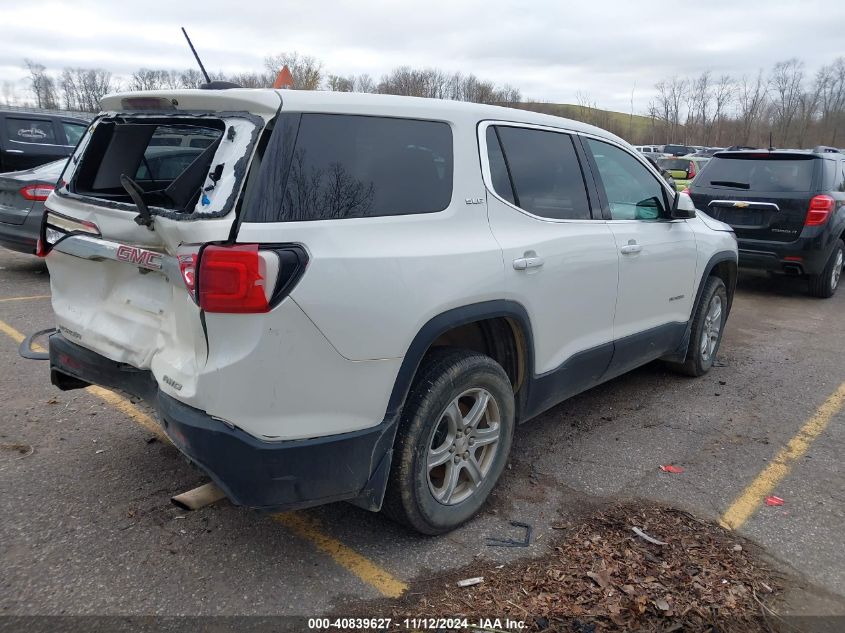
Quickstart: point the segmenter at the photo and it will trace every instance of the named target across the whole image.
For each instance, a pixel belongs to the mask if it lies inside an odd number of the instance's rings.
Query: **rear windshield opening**
[[[677,171],[688,171],[690,163],[690,161],[686,159],[658,159],[658,163],[663,169]]]
[[[121,176],[126,175],[138,185],[145,203],[150,206],[189,213],[193,210],[202,192],[202,188],[211,168],[212,161],[225,129],[224,121],[205,120],[200,123],[177,121],[160,121],[148,120],[128,122],[124,119],[100,121],[95,128],[81,163],[69,187],[70,191],[76,194],[132,204],[132,199],[121,183]]]
[[[775,157],[745,157],[725,158],[717,156],[710,160],[701,176],[705,184],[716,187],[768,192],[808,192],[812,189],[815,161],[809,156],[805,158],[791,156],[787,158]]]

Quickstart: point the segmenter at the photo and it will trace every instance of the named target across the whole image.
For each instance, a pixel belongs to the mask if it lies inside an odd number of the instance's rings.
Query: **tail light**
[[[198,279],[199,301],[200,307],[207,312],[230,313],[261,313],[270,310],[265,290],[265,277],[262,270],[262,260],[259,256],[257,243],[247,245],[223,246],[210,245],[203,250],[200,262]]]
[[[190,293],[193,294],[195,289],[197,255],[194,253],[189,254],[183,254],[178,256],[178,260],[182,277],[185,284]]]
[[[35,184],[22,187],[19,191],[20,195],[24,198],[31,201],[46,201],[50,194],[54,189],[54,185],[46,184]]]
[[[234,245],[209,245],[202,249],[198,261],[190,256],[180,257],[180,266],[186,285],[189,289],[196,287],[200,309],[212,313],[264,313],[270,310],[289,293],[304,271],[308,256],[302,247],[295,245],[261,248],[256,244],[238,244]]]
[[[805,226],[819,226],[825,224],[835,207],[835,200],[831,196],[822,194],[816,196],[811,199],[805,221]]]
[[[694,161],[690,161],[687,173],[688,175],[688,179],[693,179],[696,175],[696,166]]]
[[[54,245],[69,235],[82,234],[97,237],[101,236],[98,226],[92,222],[63,215],[49,209],[45,209],[36,246],[36,255],[40,257],[46,257]]]

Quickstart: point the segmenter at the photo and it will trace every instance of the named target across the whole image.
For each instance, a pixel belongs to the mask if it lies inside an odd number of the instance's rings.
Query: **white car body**
[[[544,219],[512,204],[493,191],[485,132],[489,126],[521,127],[603,141],[636,158],[672,201],[674,194],[657,172],[624,141],[598,128],[556,117],[498,107],[413,98],[345,93],[232,89],[143,93],[143,97],[177,101],[179,111],[249,112],[254,119],[225,119],[237,132],[229,146],[222,142],[212,163],[226,163],[216,197],[189,220],[156,214],[153,231],[132,221],[137,212],[62,190],[51,195],[46,206],[58,216],[94,224],[100,235],[73,234],[53,246],[47,257],[57,329],[64,342],[152,379],[160,401],[167,397],[198,412],[262,450],[301,441],[314,442],[381,429],[396,416],[423,350],[417,349],[439,319],[461,325],[477,306],[496,306],[489,314],[527,320],[522,385],[551,376],[519,416],[525,420],[568,396],[675,349],[688,329],[703,280],[721,263],[736,264],[736,242],[730,229],[710,219],[617,220],[600,217],[568,220]],[[440,212],[324,220],[237,223],[238,205],[215,217],[227,197],[244,186],[228,166],[240,153],[256,151],[243,143],[281,112],[387,117],[447,123],[453,139],[452,201]],[[307,268],[287,295],[269,312],[251,314],[203,313],[178,268],[178,255],[195,254],[203,244],[233,240],[241,244],[299,244],[307,253]],[[253,498],[240,492],[197,449],[199,443],[183,441],[167,427],[177,445],[207,469],[237,502],[260,507],[290,507],[364,495],[359,481],[352,489],[279,494]],[[57,385],[70,388],[67,376],[94,381],[54,356]],[[105,97],[103,111],[120,111],[128,94]],[[90,138],[90,131],[62,179],[69,182]],[[262,268],[271,279],[280,265],[265,253]],[[674,336],[672,350],[653,347],[660,336]],[[373,459],[362,479],[370,488],[377,465]],[[607,364],[595,376],[587,375],[596,359]],[[378,490],[366,506],[379,507]],[[679,207],[691,208],[684,195]],[[642,334],[659,332],[656,340]]]

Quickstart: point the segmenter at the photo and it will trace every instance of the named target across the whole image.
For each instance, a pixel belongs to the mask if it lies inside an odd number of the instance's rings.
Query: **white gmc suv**
[[[108,95],[48,201],[38,249],[48,262],[57,326],[49,341],[52,383],[64,390],[99,384],[142,396],[154,405],[172,442],[207,473],[236,504],[271,510],[348,500],[430,534],[448,531],[475,515],[506,465],[514,427],[571,396],[652,360],[665,359],[689,375],[702,375],[712,366],[732,300],[737,264],[736,238],[728,226],[697,213],[686,195],[676,194],[630,145],[603,130],[560,118],[493,106],[378,95],[280,90],[202,90]]]

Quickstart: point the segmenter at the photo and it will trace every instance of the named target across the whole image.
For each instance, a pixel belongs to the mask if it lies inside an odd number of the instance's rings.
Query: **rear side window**
[[[67,145],[77,145],[77,144],[86,130],[86,126],[79,124],[65,122],[61,122],[67,141]]]
[[[37,120],[33,119],[6,117],[6,138],[12,141],[23,143],[46,144],[56,144],[56,139],[55,132],[52,121]]]
[[[304,221],[432,213],[448,208],[452,196],[453,158],[451,128],[444,122],[368,116],[305,113],[301,115],[288,114],[280,116],[263,159],[257,194],[245,212],[244,222]]]
[[[715,157],[709,161],[699,177],[703,184],[708,186],[767,192],[811,192],[816,160],[809,156],[805,158],[788,157],[784,158],[767,157],[729,158]]]
[[[496,193],[511,204],[515,204],[515,200],[512,186],[497,132],[495,127],[489,126],[486,132],[486,139],[490,171],[493,188]]]
[[[494,190],[507,200],[508,184],[512,183],[513,204],[537,216],[552,219],[590,219],[590,209],[584,180],[579,161],[571,138],[568,134],[534,129],[504,126],[496,126],[495,130],[501,143],[504,162],[509,172],[510,182],[500,176],[496,178],[494,164],[497,159],[495,152],[490,156]],[[500,185],[505,188],[504,193],[499,190]]]

